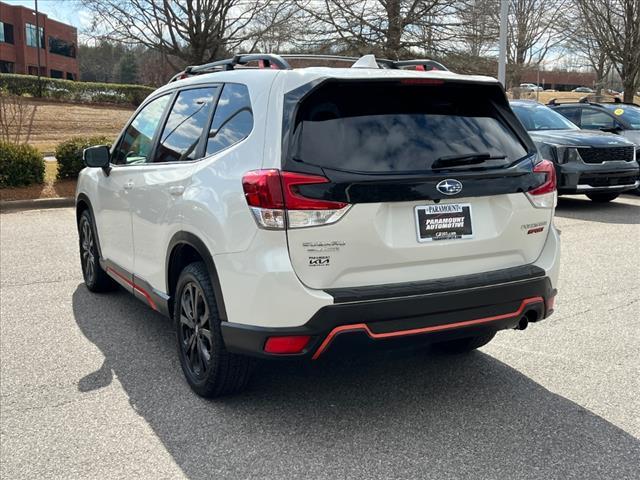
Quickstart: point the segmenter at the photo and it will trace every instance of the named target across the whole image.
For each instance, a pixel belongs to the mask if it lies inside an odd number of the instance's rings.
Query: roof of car
[[[590,95],[578,99],[567,97],[559,97],[551,99],[546,105],[556,107],[569,105],[574,106],[593,106],[607,108],[614,106],[620,107],[626,105],[636,106],[640,106],[634,103],[625,102],[621,99],[619,97],[607,95]]]
[[[158,92],[179,87],[209,83],[243,83],[249,86],[263,84],[278,77],[282,78],[285,84],[285,91],[289,90],[318,79],[334,78],[343,79],[383,79],[412,78],[450,80],[456,80],[466,82],[492,84],[498,84],[497,80],[491,77],[475,75],[460,75],[447,70],[409,70],[402,68],[389,68],[381,67],[382,62],[392,62],[387,60],[377,60],[371,54],[372,61],[381,63],[363,67],[351,66],[347,68],[341,67],[313,66],[298,68],[274,68],[272,63],[270,67],[256,68],[247,68],[243,66],[249,62],[237,64],[241,67],[229,68],[217,68],[230,60],[214,63],[211,71],[207,71],[206,66],[196,67],[189,67],[181,74],[187,78],[177,79],[178,75],[168,84],[160,88]],[[415,60],[403,62],[397,64],[420,65],[414,62],[432,62],[428,60]],[[202,73],[197,73],[189,77],[191,72],[197,69],[203,69]],[[280,57],[266,54],[265,57]],[[314,58],[311,56],[302,56],[306,58]],[[322,58],[331,58],[326,56],[318,56]],[[335,57],[343,59],[348,57]]]
[[[524,106],[546,106],[535,100],[529,99],[513,99],[508,102],[513,105]]]

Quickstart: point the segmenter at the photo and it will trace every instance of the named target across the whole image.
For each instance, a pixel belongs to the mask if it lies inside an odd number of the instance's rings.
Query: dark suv
[[[559,194],[585,194],[592,200],[598,202],[608,202],[616,198],[621,192],[637,188],[639,171],[634,144],[621,136],[608,133],[582,130],[562,116],[549,108],[534,101],[520,101],[511,101],[511,107],[536,144],[543,158],[552,160],[556,167]]]
[[[586,97],[578,101],[566,102],[553,99],[547,105],[567,118],[581,129],[590,130],[598,130],[621,135],[630,140],[640,148],[640,105],[621,102],[619,98],[613,97],[613,101],[595,101],[606,99],[603,97]]]
[[[554,99],[549,102],[549,106],[566,117],[582,129],[591,130],[598,130],[618,134],[632,141],[636,146],[637,153],[636,157],[640,160],[640,105],[632,103],[623,103],[618,97],[589,96],[576,101],[565,102]],[[636,191],[640,195],[640,186]]]

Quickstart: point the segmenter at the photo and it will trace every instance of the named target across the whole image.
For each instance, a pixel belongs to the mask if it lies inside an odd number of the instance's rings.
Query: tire
[[[92,292],[103,292],[115,290],[116,284],[101,267],[99,262],[100,256],[97,246],[97,238],[92,216],[88,210],[84,210],[81,215],[78,223],[80,256],[84,282],[87,288]]]
[[[497,332],[492,332],[486,334],[447,341],[434,344],[434,349],[440,352],[450,354],[455,354],[468,353],[489,343],[495,336]]]
[[[606,203],[611,201],[615,199],[619,196],[619,193],[589,193],[591,194],[586,194],[587,197],[594,202],[599,203]]]
[[[206,399],[239,392],[245,388],[249,380],[253,364],[253,359],[243,356],[230,353],[226,350],[221,333],[219,314],[211,281],[204,263],[195,261],[184,268],[178,279],[174,304],[174,316],[178,353],[182,369],[188,383],[194,392]]]

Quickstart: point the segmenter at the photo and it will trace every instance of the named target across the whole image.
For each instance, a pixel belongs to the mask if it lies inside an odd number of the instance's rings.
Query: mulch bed
[[[34,185],[26,187],[13,187],[0,189],[0,201],[38,199],[49,198],[70,197],[74,196],[76,187],[76,179],[68,179],[52,182],[46,182],[41,185]]]

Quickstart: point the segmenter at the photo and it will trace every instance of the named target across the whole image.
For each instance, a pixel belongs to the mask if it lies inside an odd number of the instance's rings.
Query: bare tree
[[[308,15],[308,27],[317,46],[329,45],[335,50],[361,54],[374,53],[393,59],[406,55],[411,51],[427,52],[431,54],[444,48],[443,40],[450,31],[455,22],[453,7],[455,0],[324,0],[320,3],[312,0],[298,0],[298,4]]]
[[[551,49],[561,44],[567,37],[569,32],[562,28],[560,20],[564,16],[568,0],[510,0],[508,22],[508,49],[509,79],[512,86],[519,87],[524,69],[534,66],[539,66]],[[498,11],[495,17],[498,22]]]
[[[625,102],[632,102],[635,92],[640,86],[640,0],[576,0],[585,22],[599,47],[608,57],[618,72],[623,82]]]
[[[277,2],[273,0],[82,0],[86,8],[94,14],[94,30],[100,33],[103,38],[131,44],[142,45],[162,53],[175,69],[177,63],[188,64],[202,64],[241,48],[251,50],[257,39],[275,24],[281,21],[280,11],[285,12],[288,2]],[[271,23],[258,25],[254,20],[265,13],[270,8]]]
[[[578,15],[573,18],[573,24],[578,26],[568,43],[569,48],[595,72],[596,76],[596,94],[600,95],[605,84],[612,67],[612,64],[607,53],[601,46],[582,17],[581,13],[578,10]]]
[[[19,96],[15,96],[0,92],[0,141],[17,144],[29,142],[32,133],[34,120],[37,106],[31,104],[24,98]]]
[[[487,51],[495,45],[498,39],[499,29],[499,23],[495,21],[495,14],[499,9],[499,0],[464,0],[459,10],[460,25],[458,28],[460,41],[463,46],[464,51],[473,57],[478,57],[486,55]]]
[[[254,18],[253,23],[254,29],[262,34],[255,37],[249,47],[250,51],[257,51],[275,53],[288,51],[293,47],[298,44],[304,45],[306,30],[306,26],[303,20],[303,13],[294,1],[282,1],[280,2],[275,2],[265,8]]]

